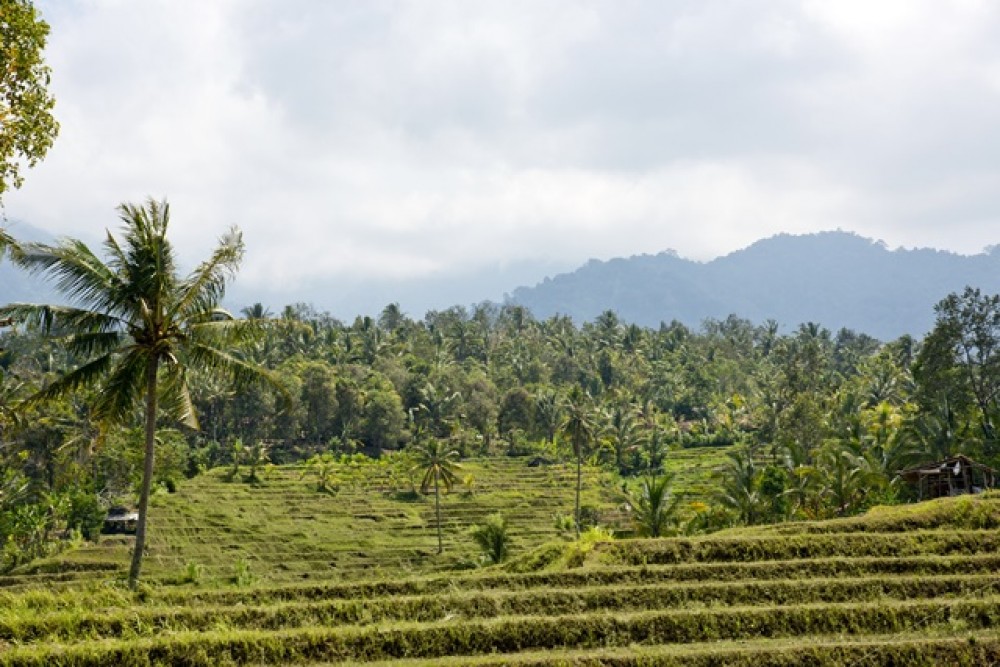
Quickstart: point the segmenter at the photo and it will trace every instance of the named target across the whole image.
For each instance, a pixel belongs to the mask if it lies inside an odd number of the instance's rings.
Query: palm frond
[[[172,309],[172,313],[181,316],[189,316],[213,311],[224,295],[227,282],[235,276],[243,257],[245,248],[241,233],[234,227],[221,237],[219,244],[209,259],[199,265],[180,286],[180,297]]]
[[[19,324],[38,327],[46,334],[74,331],[90,333],[104,333],[121,330],[122,321],[116,317],[83,309],[65,306],[58,306],[39,304],[15,303],[0,307],[0,318],[10,319]]]
[[[122,333],[114,331],[107,332],[97,332],[68,335],[64,340],[65,349],[72,354],[88,358],[98,355],[110,354],[122,346],[125,337]]]
[[[278,391],[284,404],[290,403],[290,395],[278,376],[270,371],[254,364],[240,359],[229,353],[215,347],[191,340],[185,347],[185,355],[191,363],[191,367],[206,371],[215,371],[227,375],[237,387],[258,386]]]
[[[109,256],[109,260],[107,261],[107,265],[112,272],[118,275],[123,274],[123,269],[127,264],[127,258],[119,243],[112,233],[108,230],[103,244],[105,249]]]
[[[159,384],[160,410],[171,418],[193,429],[200,429],[191,395],[185,368],[178,364],[167,364],[162,380]]]
[[[99,383],[102,378],[106,376],[113,367],[114,359],[113,355],[103,355],[73,370],[27,398],[23,401],[22,406],[29,406],[64,397],[81,388],[93,386]]]
[[[0,259],[2,259],[4,255],[8,253],[13,257],[20,254],[22,251],[21,247],[13,237],[3,229],[0,229]]]
[[[118,208],[120,219],[125,223],[124,234],[125,247],[124,251],[125,263],[119,270],[127,275],[131,293],[146,298],[147,306],[154,310],[166,305],[159,302],[159,298],[172,294],[176,288],[176,263],[172,246],[166,236],[169,220],[169,205],[165,202],[158,202],[150,198],[142,205],[123,203]]]
[[[213,309],[207,316],[205,320],[193,323],[188,328],[188,333],[191,339],[215,347],[225,348],[236,347],[257,341],[263,333],[267,331],[271,323],[265,320],[235,320],[228,312],[218,309]]]
[[[121,292],[121,280],[83,242],[71,239],[64,239],[54,246],[43,244],[26,244],[14,258],[16,263],[30,272],[52,278],[57,289],[71,300],[83,304],[92,309],[110,313],[119,313],[121,304],[114,297]]]
[[[138,399],[144,395],[146,371],[149,358],[148,352],[142,348],[133,346],[123,355],[110,373],[108,378],[94,404],[94,413],[98,418],[120,423],[126,422],[135,409]]]
[[[433,489],[434,482],[437,475],[437,470],[433,466],[426,469],[420,483],[420,489],[421,493],[427,494],[432,487]]]

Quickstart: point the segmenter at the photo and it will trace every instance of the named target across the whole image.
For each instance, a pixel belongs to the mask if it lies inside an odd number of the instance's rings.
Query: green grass
[[[318,492],[309,472],[301,465],[268,468],[260,485],[227,480],[227,471],[219,468],[182,484],[177,493],[155,495],[150,512],[148,556],[143,567],[147,578],[157,581],[182,580],[191,567],[197,567],[204,582],[227,583],[236,577],[234,562],[245,561],[251,575],[261,581],[298,581],[329,578],[350,579],[405,575],[476,567],[480,553],[467,531],[493,513],[502,511],[511,530],[513,555],[524,553],[548,541],[562,539],[555,525],[555,514],[572,514],[575,474],[570,465],[528,467],[526,459],[493,459],[464,462],[460,476],[472,475],[474,483],[470,494],[459,485],[441,499],[445,552],[437,555],[433,497],[414,493],[411,483],[416,478],[401,464],[384,461],[338,466],[336,494]],[[103,537],[100,542],[22,569],[19,573],[82,570],[101,573],[127,566],[131,538]],[[622,514],[620,485],[612,475],[594,468],[585,469],[582,505],[617,530],[629,530],[628,518]],[[7,577],[9,584],[24,583],[24,576]]]
[[[217,471],[185,484],[177,494],[156,498],[148,585],[134,594],[112,575],[127,559],[128,539],[118,538],[35,564],[0,581],[0,667],[20,665],[106,666],[276,664],[327,665],[769,665],[996,664],[1000,659],[1000,495],[941,500],[909,506],[876,509],[859,518],[737,529],[691,538],[568,541],[557,532],[552,515],[572,511],[571,467],[528,468],[523,459],[469,462],[463,472],[475,476],[474,494],[456,491],[444,500],[446,554],[437,557],[430,500],[411,493],[404,472],[381,464],[343,469],[337,495],[316,493],[297,467],[273,469],[260,487],[228,482]],[[467,527],[501,509],[514,528],[517,559],[503,567],[473,568],[475,549]],[[617,479],[589,469],[585,504],[620,519]],[[236,585],[236,559],[242,559],[252,575]],[[182,584],[188,562],[201,574]]]

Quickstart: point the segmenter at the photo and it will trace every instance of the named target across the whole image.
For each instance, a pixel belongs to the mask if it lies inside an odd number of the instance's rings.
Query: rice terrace
[[[1000,12],[989,3],[617,2],[169,2],[93,0],[0,0],[0,667],[466,666],[1000,666],[1000,247],[997,243],[996,122]]]

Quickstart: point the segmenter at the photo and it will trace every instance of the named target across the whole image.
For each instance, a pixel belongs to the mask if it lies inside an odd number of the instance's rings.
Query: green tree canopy
[[[0,0],[0,110],[0,198],[10,188],[19,188],[23,181],[20,170],[23,165],[31,167],[44,157],[56,137],[59,127],[52,114],[54,99],[48,90],[50,70],[42,57],[49,29],[29,0]]]

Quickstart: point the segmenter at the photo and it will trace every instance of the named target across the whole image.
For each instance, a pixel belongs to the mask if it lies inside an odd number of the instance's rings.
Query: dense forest
[[[731,525],[852,515],[874,504],[900,502],[910,494],[896,476],[903,467],[961,452],[996,466],[1000,384],[1000,298],[969,288],[938,303],[934,330],[922,341],[907,336],[887,343],[845,328],[835,333],[811,321],[784,335],[773,321],[758,325],[736,316],[706,321],[697,331],[675,321],[651,329],[624,322],[611,310],[579,326],[563,315],[537,321],[523,306],[487,304],[429,312],[418,321],[390,303],[379,315],[344,323],[301,303],[274,313],[255,303],[230,320],[242,334],[214,339],[228,344],[222,362],[185,369],[183,377],[161,369],[161,405],[188,401],[183,419],[164,409],[156,422],[153,485],[164,492],[214,466],[232,466],[235,474],[269,464],[385,454],[442,442],[462,456],[534,456],[542,460],[589,461],[615,470],[626,484],[652,490],[669,482],[663,466],[676,448],[736,446],[718,473],[718,490],[709,502],[689,504],[669,520],[669,531],[699,532]],[[142,481],[144,413],[140,407],[114,404],[118,419],[105,419],[117,376],[89,383],[77,381],[99,345],[78,330],[85,323],[11,305],[0,342],[0,570],[56,549],[61,541],[95,537],[108,506],[133,505]],[[269,382],[230,383],[248,368],[260,368]],[[120,332],[133,348],[142,343],[135,331]]]

